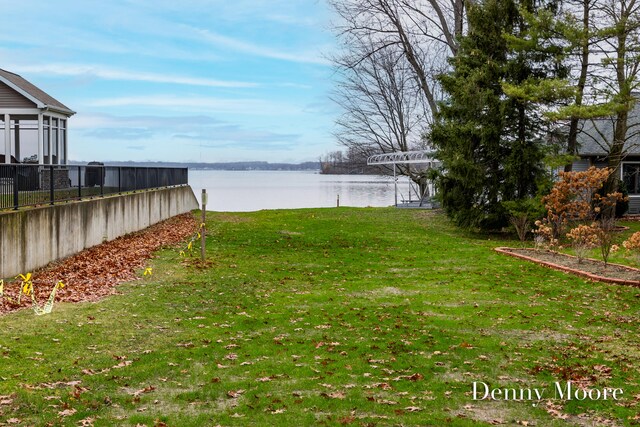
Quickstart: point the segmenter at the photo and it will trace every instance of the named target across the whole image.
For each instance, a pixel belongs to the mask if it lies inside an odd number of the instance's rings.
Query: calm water
[[[324,175],[310,171],[219,171],[189,170],[189,183],[199,200],[203,188],[209,193],[207,209],[214,211],[252,211],[264,209],[300,208],[317,207],[335,207],[338,194],[341,206],[365,207],[369,206],[378,207],[394,205],[394,187],[392,178],[372,175]],[[399,182],[399,190],[408,197],[408,182],[403,180]]]

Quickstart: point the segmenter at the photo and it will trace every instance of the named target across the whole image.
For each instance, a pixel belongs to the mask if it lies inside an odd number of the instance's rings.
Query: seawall
[[[150,190],[127,194],[22,210],[0,213],[0,278],[5,278],[32,271],[53,261],[67,257],[85,249],[129,233],[141,230],[151,225],[174,216],[199,208],[194,193],[189,186],[167,188]]]

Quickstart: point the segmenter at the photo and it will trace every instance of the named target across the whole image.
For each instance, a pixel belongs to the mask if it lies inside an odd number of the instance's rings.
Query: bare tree
[[[595,90],[606,101],[603,107],[610,115],[610,120],[593,121],[595,129],[606,146],[608,165],[613,171],[605,186],[605,193],[617,191],[620,178],[620,166],[628,148],[627,142],[633,136],[637,135],[637,122],[630,121],[630,115],[637,101],[635,92],[640,86],[640,0],[603,0],[598,2],[596,7],[597,17],[594,21],[596,29],[601,36],[594,53],[601,60],[592,74]],[[612,126],[611,132],[602,127],[608,123]]]
[[[574,110],[580,110],[583,105],[589,70],[590,50],[596,41],[594,32],[592,28],[592,10],[595,4],[599,0],[566,0],[567,6],[575,11],[566,11],[565,20],[568,24],[563,32],[563,36],[569,43],[568,49],[569,55],[574,57],[579,66],[579,72],[576,78],[575,83]],[[578,154],[578,148],[577,137],[580,129],[581,115],[576,111],[570,115],[566,154],[574,156]],[[572,171],[572,162],[565,164],[565,172]]]
[[[339,17],[334,27],[343,49],[342,53],[333,59],[341,79],[333,97],[344,113],[337,122],[336,137],[341,144],[364,154],[371,154],[413,150],[424,147],[423,134],[433,122],[443,95],[437,76],[449,69],[449,58],[455,55],[458,49],[458,38],[465,32],[465,3],[473,0],[327,0]],[[425,171],[402,165],[397,172],[408,176],[423,188],[425,184]]]
[[[448,58],[456,54],[458,47],[457,37],[463,34],[465,18],[465,0],[327,0],[339,16],[340,20],[335,26],[337,33],[347,51],[358,52],[349,58],[351,62],[347,64],[343,62],[341,66],[354,68],[361,62],[380,51],[393,51],[401,54],[407,67],[406,71],[410,71],[424,103],[426,118],[432,121],[442,95],[436,76],[449,69]],[[359,48],[353,50],[353,45]]]
[[[355,152],[367,155],[397,151],[409,151],[417,148],[421,141],[421,133],[425,120],[419,92],[416,90],[412,73],[401,53],[391,48],[378,50],[364,57],[352,66],[353,56],[361,56],[361,49],[369,47],[367,42],[361,48],[344,55],[341,59],[337,59],[342,78],[335,91],[333,98],[343,111],[343,115],[337,120],[335,135],[340,144]],[[417,172],[404,168],[400,171],[418,180]]]

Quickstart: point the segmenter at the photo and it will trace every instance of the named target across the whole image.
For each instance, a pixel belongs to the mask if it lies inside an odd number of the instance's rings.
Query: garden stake
[[[206,230],[205,224],[206,218],[206,212],[207,196],[206,189],[202,189],[202,207],[201,212],[202,210],[201,227],[201,259],[204,263],[205,259],[205,250],[206,236],[205,238]]]

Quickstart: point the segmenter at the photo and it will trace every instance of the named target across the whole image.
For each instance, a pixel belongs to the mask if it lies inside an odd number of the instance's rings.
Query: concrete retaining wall
[[[141,230],[160,221],[198,208],[198,203],[189,185],[141,192],[17,211],[12,211],[0,214],[0,278],[6,278],[32,271],[53,261],[67,257],[85,249],[135,231]]]

